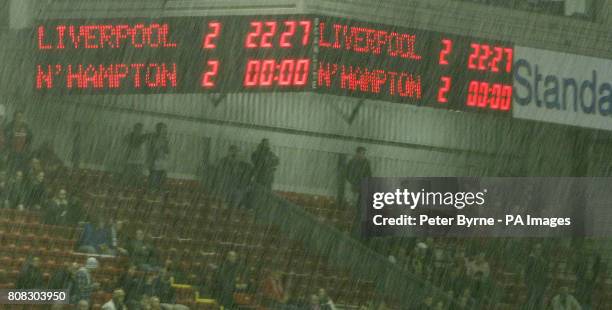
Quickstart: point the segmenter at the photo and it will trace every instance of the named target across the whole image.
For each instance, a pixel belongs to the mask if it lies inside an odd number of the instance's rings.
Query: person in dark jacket
[[[66,262],[62,267],[58,269],[52,274],[48,284],[48,288],[54,290],[65,290],[69,292],[69,295],[73,295],[76,284],[76,272],[78,271],[79,267],[77,263],[72,263]]]
[[[47,202],[47,206],[44,212],[44,223],[52,225],[76,225],[81,218],[81,209],[79,201],[77,199],[69,200],[67,191],[61,187],[54,198]]]
[[[238,261],[236,252],[235,251],[228,252],[226,260],[221,265],[218,271],[217,282],[217,290],[219,303],[228,309],[234,309],[235,305],[233,295],[242,285],[241,281],[241,277],[244,270],[243,266]]]
[[[10,170],[13,171],[20,170],[25,171],[27,168],[27,162],[33,139],[32,133],[25,121],[25,117],[23,111],[17,110],[19,111],[15,111],[13,120],[6,127],[4,131],[8,154],[8,161]]]
[[[124,183],[128,185],[139,186],[143,172],[144,164],[145,160],[144,145],[148,137],[143,131],[143,123],[136,123],[134,126],[132,131],[124,137],[125,148]]]
[[[23,173],[21,170],[16,171],[13,179],[9,181],[8,188],[8,195],[7,199],[11,208],[16,208],[22,210],[25,208],[26,200],[28,189],[28,185]]]
[[[141,296],[138,295],[138,288],[140,280],[136,272],[137,270],[135,265],[130,265],[126,272],[122,273],[118,280],[117,287],[123,289],[125,293],[125,301],[129,308],[136,308],[136,306],[140,301]]]
[[[175,304],[176,300],[175,291],[172,285],[171,275],[167,271],[165,268],[159,268],[157,275],[154,279],[152,285],[152,292],[151,296],[156,296],[160,298],[161,303],[168,304]]]
[[[365,156],[366,152],[365,148],[360,146],[356,150],[354,157],[348,162],[346,167],[345,176],[347,182],[350,187],[349,193],[352,194],[349,203],[352,204],[356,204],[358,200],[358,195],[360,190],[361,180],[372,176],[372,172],[369,160]]]
[[[542,254],[542,244],[536,244],[532,252],[528,257],[523,276],[527,290],[527,294],[526,309],[540,309],[543,305],[544,296],[549,283],[548,263]]]
[[[102,217],[98,217],[95,221],[95,224],[89,223],[86,224],[78,244],[80,252],[89,253],[108,254],[112,254],[112,238],[110,229]]]
[[[37,209],[37,210],[41,208],[41,206],[45,205],[47,198],[47,191],[46,186],[44,182],[45,178],[44,172],[39,172],[34,178],[28,185],[28,193],[26,197],[26,203],[29,208]]]
[[[160,122],[156,124],[155,133],[151,134],[149,140],[148,162],[149,172],[149,188],[154,191],[160,191],[165,182],[169,161],[169,155],[170,151],[169,146],[169,142],[166,124]]]
[[[156,258],[156,254],[152,245],[148,243],[145,239],[145,233],[141,230],[137,230],[134,238],[128,242],[127,250],[130,263],[134,265],[143,270],[149,270],[157,262]]]
[[[250,164],[244,161],[239,158],[239,151],[237,146],[231,145],[228,150],[228,154],[220,160],[217,166],[217,180],[216,185],[220,194],[225,200],[228,205],[233,206],[239,206],[247,190],[251,178],[252,168]]]
[[[40,259],[37,257],[32,257],[30,261],[26,262],[17,279],[15,286],[16,289],[40,289],[44,288],[43,275],[40,269]]]
[[[278,156],[272,152],[268,139],[263,139],[251,156],[251,160],[254,170],[254,179],[255,183],[260,185],[271,191],[275,172],[280,162]]]

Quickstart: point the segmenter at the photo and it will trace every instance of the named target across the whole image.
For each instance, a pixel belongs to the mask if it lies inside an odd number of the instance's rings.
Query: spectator
[[[349,204],[354,205],[358,203],[361,180],[372,176],[372,173],[369,160],[365,156],[366,152],[365,148],[360,146],[356,150],[354,157],[349,161],[346,167],[345,177],[348,185],[350,186],[350,191],[344,191],[349,193]]]
[[[28,177],[31,178],[35,178],[40,172],[44,172],[44,170],[41,161],[37,158],[35,157],[31,159],[30,162],[28,173]]]
[[[57,193],[55,197],[48,203],[48,207],[45,211],[44,220],[46,224],[55,225],[64,225],[68,224],[71,217],[71,209],[67,198],[67,194],[66,190],[62,188]]]
[[[486,261],[485,254],[483,253],[479,253],[472,262],[467,262],[466,264],[467,276],[472,277],[477,273],[481,273],[482,277],[487,278],[489,277],[490,273],[490,268],[488,262]]]
[[[310,296],[308,305],[306,309],[311,310],[323,310],[323,309],[320,304],[320,301],[318,295],[314,294],[310,295]]]
[[[6,138],[5,130],[6,124],[6,107],[5,105],[0,103],[0,158],[3,160],[0,160],[0,164],[4,164],[6,157],[6,147],[7,149]],[[0,165],[0,169],[4,169],[5,167]]]
[[[591,309],[592,306],[593,294],[596,289],[600,275],[602,272],[602,261],[601,256],[597,254],[598,255],[583,255],[578,258],[576,269],[576,297],[585,309]]]
[[[162,189],[166,176],[166,171],[168,167],[169,143],[166,124],[160,122],[156,124],[155,132],[150,136],[150,140],[148,156],[149,162],[149,186],[151,190],[158,191]]]
[[[15,287],[17,289],[40,289],[44,288],[43,277],[42,273],[40,269],[40,260],[38,257],[34,257],[26,262],[21,271],[16,282]]]
[[[320,304],[322,310],[335,310],[337,309],[334,303],[330,297],[328,296],[327,292],[324,288],[320,288],[318,292],[318,296]]]
[[[26,196],[26,203],[29,208],[39,209],[46,203],[47,197],[47,190],[44,182],[45,178],[45,174],[41,170],[30,183],[28,187],[28,193]]]
[[[241,283],[241,275],[244,269],[238,261],[236,252],[231,251],[228,252],[226,260],[220,266],[218,274],[218,282],[219,291],[218,302],[226,308],[233,309],[234,305],[233,293],[243,286]]]
[[[90,298],[93,291],[99,287],[99,284],[94,282],[91,272],[97,268],[98,268],[98,261],[93,257],[89,257],[86,261],[85,265],[77,270],[75,277],[75,283],[74,294],[70,297],[75,301],[85,301],[89,303]]]
[[[9,196],[9,187],[8,183],[6,179],[6,175],[2,172],[0,172],[0,208],[6,208],[10,207]]]
[[[90,309],[89,305],[89,301],[87,300],[79,300],[77,306],[77,310],[88,310]]]
[[[542,303],[546,289],[548,285],[548,265],[542,254],[542,248],[541,244],[536,244],[532,252],[529,256],[524,270],[523,277],[527,290],[527,309],[539,309],[542,307]]]
[[[227,204],[233,207],[239,206],[247,190],[251,176],[252,168],[250,164],[239,159],[238,153],[239,151],[237,146],[231,145],[228,150],[228,155],[222,158],[217,165],[217,176],[218,176],[216,184],[221,195],[224,197]]]
[[[122,247],[120,243],[121,241],[120,235],[123,230],[124,225],[124,221],[111,221],[110,225],[109,225],[111,236],[111,248],[119,254],[124,255],[128,255],[128,253],[126,249]]]
[[[137,308],[136,306],[139,302],[141,296],[138,296],[138,286],[140,281],[136,273],[136,265],[130,265],[125,273],[120,276],[117,286],[122,289],[125,293],[125,301],[129,308]]]
[[[279,308],[288,301],[289,297],[284,285],[281,277],[281,273],[277,271],[272,271],[269,275],[262,283],[261,288],[263,299],[264,306],[274,309]]]
[[[135,309],[142,310],[151,310],[152,308],[151,302],[151,298],[145,295],[144,297],[143,295],[138,304],[135,308]],[[132,309],[131,307],[130,309]],[[161,309],[160,307],[159,309]]]
[[[49,289],[60,290],[64,290],[68,291],[70,295],[74,293],[73,290],[76,285],[75,280],[76,274],[78,270],[78,264],[74,263],[65,262],[63,266],[54,272],[51,277],[48,285]]]
[[[137,230],[136,233],[135,238],[129,242],[127,250],[131,264],[136,266],[141,269],[150,269],[156,262],[155,252],[152,245],[151,245],[145,241],[145,233],[141,230]]]
[[[32,144],[33,136],[25,120],[25,117],[23,111],[19,110],[15,111],[13,121],[8,124],[4,131],[6,136],[6,143],[8,150],[8,160],[10,171],[14,171],[18,170],[25,171],[27,168],[27,161],[30,150]]]
[[[165,268],[159,268],[157,275],[154,279],[152,285],[152,293],[149,295],[157,296],[162,304],[170,304],[172,305],[176,304],[176,300],[174,288],[172,286],[172,280],[170,276]]]
[[[254,171],[254,181],[258,184],[271,191],[274,179],[274,175],[277,167],[279,164],[279,158],[271,150],[268,139],[262,139],[256,150],[252,153],[251,157],[251,161],[253,165]]]
[[[105,254],[110,255],[114,254],[112,247],[112,241],[111,230],[106,224],[105,220],[100,215],[95,221],[95,225],[91,223],[86,223],[78,245],[79,245],[78,251],[93,254],[95,253],[100,254]]]
[[[27,182],[24,177],[23,173],[20,169],[15,172],[15,177],[10,182],[8,186],[8,200],[10,208],[16,208],[20,210],[24,210],[27,195],[28,187]]]
[[[159,298],[155,296],[152,296],[150,299],[150,309],[153,310],[159,310],[163,309]]]
[[[114,289],[112,299],[104,304],[101,309],[104,310],[126,310],[128,309],[124,302],[125,298],[125,292],[121,289]]]
[[[133,129],[124,139],[126,149],[124,171],[124,180],[127,184],[131,184],[138,187],[142,177],[145,159],[144,148],[144,143],[147,139],[147,135],[143,133],[143,123],[136,123],[133,128]]]
[[[569,289],[566,287],[561,287],[559,294],[553,297],[551,303],[552,310],[582,310],[582,308],[574,296],[569,293]]]

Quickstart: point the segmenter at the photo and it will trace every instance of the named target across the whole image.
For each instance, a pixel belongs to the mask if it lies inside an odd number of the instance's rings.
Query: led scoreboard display
[[[300,15],[270,16],[173,17],[152,19],[136,18],[83,20],[75,19],[44,21],[37,26],[34,33],[35,48],[34,67],[35,93],[42,95],[162,93],[207,93],[307,91],[456,110],[506,112],[511,109],[513,47],[509,43],[450,34],[356,21],[334,17]]]

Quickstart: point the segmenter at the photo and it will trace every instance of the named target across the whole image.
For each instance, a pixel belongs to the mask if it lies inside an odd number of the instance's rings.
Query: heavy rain
[[[0,309],[208,309],[311,310],[612,309],[612,163],[612,141],[612,0],[0,0]]]

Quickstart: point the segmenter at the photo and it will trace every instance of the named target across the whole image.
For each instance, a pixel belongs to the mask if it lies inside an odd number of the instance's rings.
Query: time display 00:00
[[[264,59],[262,60],[250,60],[247,62],[243,85],[246,87],[269,86],[277,85],[280,86],[303,86],[307,84],[310,67],[310,59],[283,59],[280,62],[274,59]]]
[[[492,84],[480,81],[471,81],[469,85],[466,105],[469,107],[488,108],[495,110],[507,111],[511,108],[512,94],[512,86],[503,84]]]

